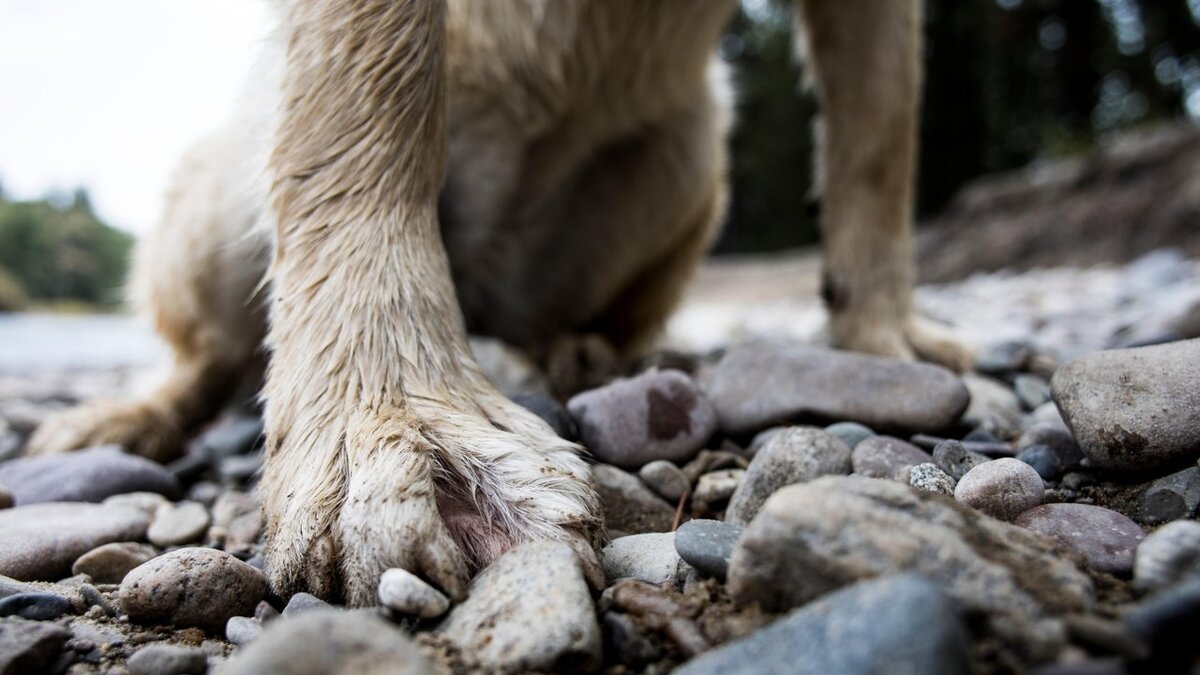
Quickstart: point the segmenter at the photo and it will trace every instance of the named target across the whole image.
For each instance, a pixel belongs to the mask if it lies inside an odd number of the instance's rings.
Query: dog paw
[[[118,444],[128,451],[162,463],[180,456],[184,446],[183,433],[167,410],[147,403],[112,403],[98,402],[84,405],[48,416],[29,439],[27,451],[30,455],[61,453],[103,444]]]
[[[974,351],[955,337],[949,329],[926,319],[914,317],[906,321],[886,322],[856,322],[848,326],[834,324],[834,345],[839,348],[876,355],[907,360],[921,360],[942,365],[958,373],[970,370],[974,362]]]
[[[596,553],[602,535],[597,498],[589,482],[588,469],[574,446],[559,439],[544,423],[495,393],[470,400],[409,396],[404,405],[385,410],[352,412],[340,421],[306,420],[302,429],[278,430],[269,452],[260,489],[268,524],[266,546],[267,569],[275,590],[284,595],[302,590],[354,606],[375,604],[379,577],[387,568],[400,567],[429,579],[456,600],[465,596],[468,578],[518,543],[539,538],[566,541],[575,548],[593,584],[603,584],[603,575]]]

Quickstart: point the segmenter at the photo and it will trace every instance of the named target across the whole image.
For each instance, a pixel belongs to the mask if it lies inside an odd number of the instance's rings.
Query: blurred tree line
[[[918,214],[927,215],[940,210],[965,182],[985,173],[1016,168],[1037,160],[1085,151],[1109,132],[1184,117],[1200,118],[1200,0],[925,0],[925,84],[922,120]],[[818,241],[816,201],[812,193],[812,123],[818,104],[801,86],[802,67],[794,63],[790,44],[792,25],[790,2],[783,0],[745,0],[721,47],[722,56],[734,66],[739,113],[732,141],[733,200],[718,252],[769,250]]]
[[[80,188],[70,195],[54,195],[46,199],[31,201],[9,201],[0,191],[0,312],[19,309],[32,303],[45,304],[81,303],[93,307],[112,307],[120,304],[122,287],[132,244],[132,237],[101,222],[94,213],[86,192]]]

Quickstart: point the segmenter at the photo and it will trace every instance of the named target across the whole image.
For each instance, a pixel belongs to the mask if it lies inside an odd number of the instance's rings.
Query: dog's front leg
[[[356,605],[373,603],[380,572],[395,565],[426,576],[461,598],[470,572],[526,538],[556,538],[575,544],[588,572],[596,572],[593,547],[599,538],[596,498],[574,447],[558,439],[541,421],[504,399],[489,385],[471,359],[436,219],[436,200],[444,176],[446,150],[443,69],[443,3],[432,0],[292,0],[288,15],[288,53],[282,115],[271,165],[275,174],[272,206],[277,223],[270,346],[273,352],[265,389],[268,453],[261,488],[267,523],[267,561],[271,580],[280,594],[304,589]]]
[[[820,146],[824,274],[822,291],[830,312],[833,342],[839,347],[900,358],[919,357],[963,370],[973,361],[969,352],[933,325],[918,320],[912,304],[915,279],[912,217],[921,81],[919,0],[797,0],[805,41],[803,50],[815,77],[822,108]]]

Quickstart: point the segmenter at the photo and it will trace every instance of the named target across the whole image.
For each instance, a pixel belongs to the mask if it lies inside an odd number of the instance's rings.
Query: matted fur
[[[160,230],[139,244],[134,283],[139,301],[176,352],[176,367],[162,388],[140,402],[93,404],[49,420],[30,442],[34,452],[54,452],[108,440],[163,460],[180,451],[182,438],[217,411],[233,378],[253,362],[264,333],[272,357],[264,389],[268,455],[261,483],[271,581],[280,594],[300,590],[371,604],[380,571],[394,565],[422,574],[460,598],[470,574],[522,540],[559,539],[574,545],[594,583],[601,580],[594,549],[602,542],[600,509],[578,449],[493,389],[469,355],[467,329],[496,335],[553,363],[574,348],[594,353],[598,336],[627,356],[649,344],[711,240],[725,206],[725,143],[730,105],[713,49],[736,0],[290,0],[280,3],[281,27],[259,63],[233,123],[192,150],[179,171]],[[797,3],[807,53],[824,109],[822,156],[826,275],[834,340],[843,347],[964,366],[966,352],[916,323],[912,308],[911,204],[919,81],[918,1],[810,0]],[[270,330],[260,299],[269,278]]]

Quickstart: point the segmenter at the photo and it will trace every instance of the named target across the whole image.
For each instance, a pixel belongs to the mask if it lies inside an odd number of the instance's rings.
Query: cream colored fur
[[[55,452],[109,440],[162,460],[180,452],[182,438],[218,410],[230,382],[253,363],[265,326],[260,280],[267,273],[270,290],[269,368],[264,389],[268,454],[261,484],[271,581],[281,594],[298,590],[370,604],[380,571],[394,565],[422,573],[459,598],[470,575],[516,542],[541,537],[574,544],[594,582],[601,579],[594,552],[602,536],[597,499],[577,449],[492,388],[469,354],[466,330],[494,335],[538,355],[553,370],[569,371],[579,358],[597,360],[607,344],[626,356],[645,346],[658,330],[713,236],[726,202],[724,141],[730,108],[712,53],[735,0],[289,0],[235,121],[184,158],[161,228],[140,244],[134,276],[135,295],[176,352],[176,368],[161,389],[142,402],[88,405],[47,422],[31,442],[34,452]],[[918,326],[912,314],[911,207],[919,81],[916,1],[813,0],[798,3],[825,112],[823,153],[827,280],[835,341],[846,347],[907,358],[918,355],[961,367],[965,352]]]

